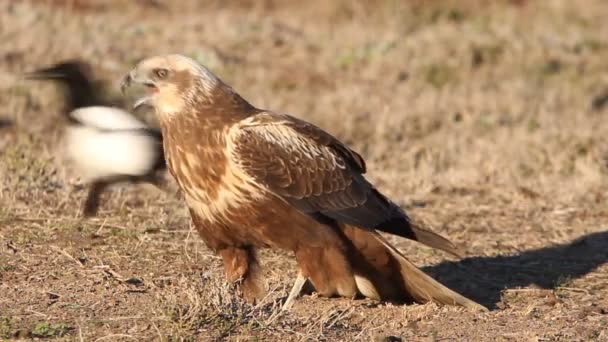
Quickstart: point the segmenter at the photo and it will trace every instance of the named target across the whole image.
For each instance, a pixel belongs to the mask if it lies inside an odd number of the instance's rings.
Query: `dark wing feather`
[[[304,212],[319,219],[328,219],[366,229],[376,229],[425,243],[430,246],[458,255],[458,249],[446,239],[434,233],[411,224],[410,220],[404,211],[376,190],[362,175],[367,170],[363,158],[343,144],[339,140],[310,123],[285,115],[263,112],[243,122],[235,136],[233,148],[235,162],[247,173],[270,190]]]

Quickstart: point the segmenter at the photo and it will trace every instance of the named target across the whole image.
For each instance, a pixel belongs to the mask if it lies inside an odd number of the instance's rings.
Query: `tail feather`
[[[405,301],[413,301],[424,303],[431,301],[441,304],[462,306],[476,310],[488,310],[484,307],[451,290],[420,270],[399,251],[377,232],[372,232],[348,225],[341,225],[341,230],[349,244],[349,257],[358,290],[363,295],[373,299]]]
[[[384,232],[403,237],[412,240],[417,241],[430,247],[438,249],[449,253],[457,257],[461,258],[463,254],[460,248],[458,247],[446,238],[432,231],[412,222],[406,217],[396,217],[377,226],[376,229]]]
[[[387,241],[379,234],[375,232],[374,236],[390,253],[392,257],[398,261],[400,268],[401,276],[407,291],[416,301],[423,302],[433,301],[440,304],[457,305],[478,311],[488,311],[488,309],[481,305],[455,292],[441,284],[419,269],[413,264],[400,252]]]
[[[457,257],[462,258],[463,255],[462,250],[446,238],[430,230],[421,227],[417,225],[412,224],[411,228],[415,236],[415,240],[430,247],[442,250],[451,254]]]

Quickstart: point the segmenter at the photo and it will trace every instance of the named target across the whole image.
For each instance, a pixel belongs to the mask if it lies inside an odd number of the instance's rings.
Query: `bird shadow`
[[[521,252],[517,255],[485,257],[471,257],[456,261],[446,261],[436,265],[422,268],[446,286],[492,309],[497,308],[503,290],[534,285],[546,289],[552,289],[561,286],[568,281],[585,275],[608,261],[608,231],[603,231],[582,236],[569,243],[545,247]]]

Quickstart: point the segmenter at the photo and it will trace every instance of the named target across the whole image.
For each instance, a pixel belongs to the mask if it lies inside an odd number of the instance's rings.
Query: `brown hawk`
[[[412,224],[405,212],[378,191],[363,176],[366,170],[363,158],[330,134],[311,124],[291,116],[260,109],[253,106],[209,70],[192,59],[179,55],[169,55],[149,58],[140,62],[123,80],[123,90],[136,83],[148,90],[135,105],[149,104],[155,108],[161,126],[167,165],[183,192],[195,226],[206,244],[223,258],[225,272],[228,282],[240,280],[244,296],[249,300],[262,297],[266,287],[255,252],[257,248],[279,248],[294,252],[300,271],[301,279],[309,279],[318,293],[327,296],[353,297],[358,294],[377,299],[428,301],[482,308],[478,304],[448,289],[418,269],[377,232],[382,231],[417,241],[456,254],[457,248],[443,237]],[[298,281],[290,298],[297,293],[302,282]]]

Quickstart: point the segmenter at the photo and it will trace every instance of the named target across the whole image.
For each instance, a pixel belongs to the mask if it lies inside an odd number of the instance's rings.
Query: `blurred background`
[[[0,338],[32,338],[95,339],[112,335],[124,339],[317,339],[337,340],[402,338],[406,340],[608,340],[608,232],[608,2],[600,0],[493,0],[272,1],[59,0],[23,1],[0,1],[0,123],[0,165]],[[96,219],[79,220],[77,207],[86,194],[59,155],[63,98],[53,85],[23,80],[23,73],[74,57],[89,62],[102,92],[120,102],[119,81],[139,59],[165,53],[183,53],[206,65],[257,107],[289,113],[317,124],[350,145],[368,161],[368,178],[410,213],[468,250],[469,259],[449,262],[443,254],[401,240],[397,244],[416,263],[448,285],[494,309],[483,315],[431,305],[389,306],[363,301],[324,300],[306,297],[297,302],[293,312],[275,316],[272,308],[285,296],[295,273],[291,256],[279,251],[261,253],[273,290],[267,302],[254,308],[241,305],[221,285],[221,264],[191,229],[187,212],[179,199],[146,186],[120,187],[104,195],[106,201]],[[154,127],[154,113],[134,113]]]

